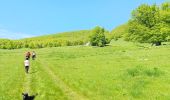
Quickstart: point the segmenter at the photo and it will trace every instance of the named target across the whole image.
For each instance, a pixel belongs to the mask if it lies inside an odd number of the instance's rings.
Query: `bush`
[[[105,32],[104,28],[102,28],[98,26],[96,27],[92,30],[90,38],[90,42],[92,46],[97,46],[101,47],[105,46],[106,42],[106,40],[104,32]]]

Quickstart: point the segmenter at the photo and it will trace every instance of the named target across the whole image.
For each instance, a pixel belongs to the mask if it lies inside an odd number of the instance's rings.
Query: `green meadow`
[[[21,92],[28,92],[30,96],[39,93],[34,100],[170,100],[170,62],[167,60],[170,59],[169,51],[170,49],[170,45],[154,46],[147,44],[138,44],[129,42],[119,41],[112,41],[111,44],[105,47],[78,46],[57,47],[37,49],[25,49],[5,50],[1,49],[0,52],[0,100],[21,100],[22,98]],[[30,60],[31,64],[29,74],[26,74],[24,70],[24,56],[25,52],[34,50],[37,54],[37,60]]]

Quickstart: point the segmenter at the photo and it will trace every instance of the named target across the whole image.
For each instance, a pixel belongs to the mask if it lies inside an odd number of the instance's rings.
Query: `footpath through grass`
[[[170,100],[170,78],[170,61],[169,63],[170,56],[169,52],[170,48],[169,45],[165,46],[155,47],[151,47],[147,45],[136,45],[129,43],[127,43],[124,45],[115,42],[110,46],[101,48],[95,47],[80,47],[82,46],[70,47],[47,48],[41,49],[36,49],[37,55],[37,59],[34,61],[31,60],[31,67],[29,75],[25,74],[23,64],[24,58],[24,54],[27,50],[26,49],[12,50],[0,50],[0,92],[0,100],[20,100],[22,96],[21,97],[21,93],[27,91],[31,95],[38,93],[38,96],[34,100],[124,100],[128,99],[133,100]]]

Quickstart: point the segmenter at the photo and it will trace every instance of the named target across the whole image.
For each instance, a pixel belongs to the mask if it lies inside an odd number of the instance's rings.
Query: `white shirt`
[[[32,55],[37,55],[34,53],[32,53]]]
[[[30,64],[29,65],[29,60],[25,60],[24,63],[25,66],[29,66]]]

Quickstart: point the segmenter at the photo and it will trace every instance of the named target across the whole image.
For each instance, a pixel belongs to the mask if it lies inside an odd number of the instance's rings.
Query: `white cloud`
[[[19,39],[24,38],[33,37],[34,35],[24,33],[18,32],[12,32],[8,30],[4,29],[0,29],[0,38],[14,39]]]

